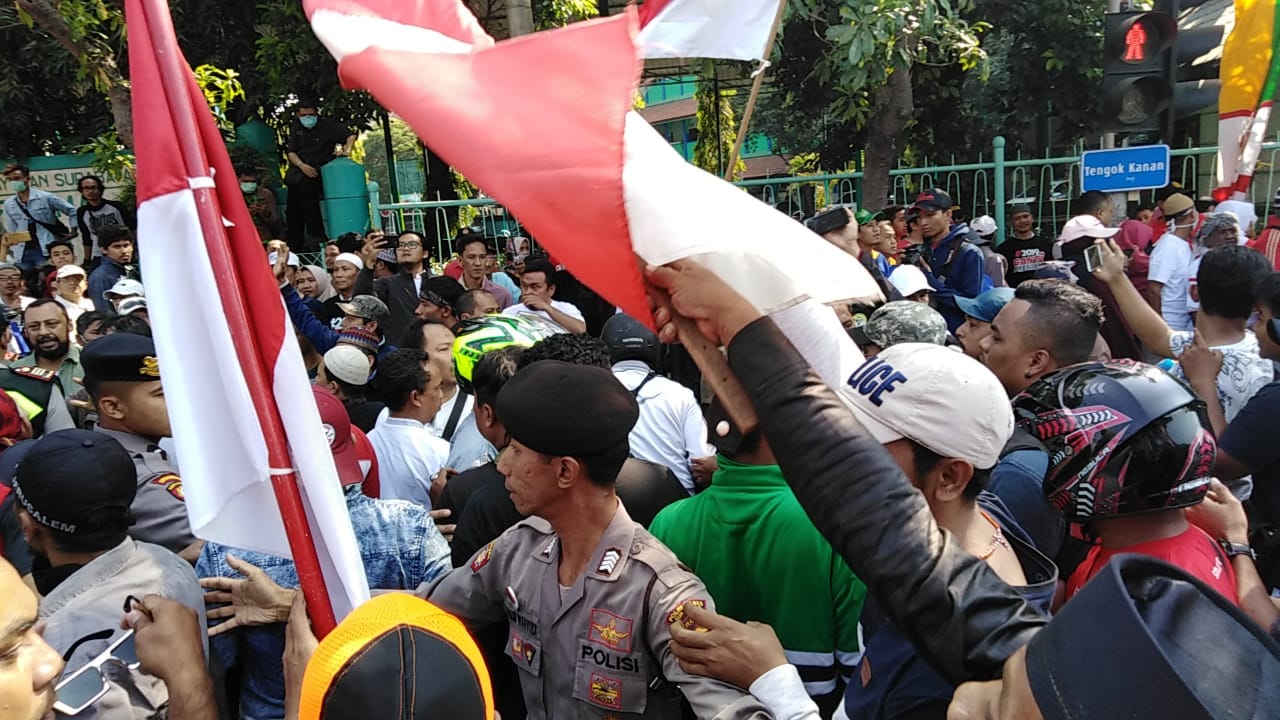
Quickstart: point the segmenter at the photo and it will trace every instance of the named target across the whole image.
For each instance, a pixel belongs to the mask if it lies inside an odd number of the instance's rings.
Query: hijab
[[[306,269],[312,273],[317,283],[317,289],[315,299],[322,302],[336,296],[336,292],[333,290],[329,273],[322,267],[315,265],[306,265]]]

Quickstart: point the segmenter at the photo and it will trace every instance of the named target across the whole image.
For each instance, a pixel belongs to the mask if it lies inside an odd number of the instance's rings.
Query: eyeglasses
[[[398,244],[398,248],[416,249],[422,247],[422,243],[415,241],[405,241]]]
[[[0,282],[12,282],[21,281],[22,277],[21,275],[14,275],[11,274],[7,275],[0,275]]]
[[[130,670],[138,669],[140,663],[137,657],[134,631],[129,629],[95,658],[69,676],[65,676],[55,687],[56,699],[54,706],[55,711],[63,715],[73,716],[79,714],[102,698],[108,692],[109,684],[101,669],[104,664],[111,661],[119,663]]]

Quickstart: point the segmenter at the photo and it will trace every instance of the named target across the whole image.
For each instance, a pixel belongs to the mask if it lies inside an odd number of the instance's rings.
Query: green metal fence
[[[1073,203],[1080,193],[1080,153],[1058,157],[1006,157],[1005,138],[997,137],[992,141],[990,154],[982,153],[975,162],[935,166],[899,167],[891,171],[891,198],[865,203],[871,210],[891,204],[909,205],[919,190],[937,186],[948,192],[966,216],[992,215],[999,226],[998,236],[1003,239],[1008,208],[1024,203],[1030,206],[1043,233],[1055,234],[1074,213]],[[515,237],[524,232],[518,220],[492,199],[381,204],[378,191],[371,193],[371,204],[385,231],[392,233],[411,229],[421,233],[435,227],[436,258],[448,257],[453,251],[452,238],[455,234],[451,214],[464,207],[475,208],[474,228],[493,238],[505,231]],[[861,198],[863,172],[743,180],[736,184],[752,195],[799,220],[830,204],[858,205]],[[1174,149],[1170,179],[1203,196],[1216,184],[1217,146]],[[1252,200],[1261,219],[1274,212],[1280,162],[1280,141],[1264,144],[1252,187]],[[1155,190],[1129,194],[1130,204],[1152,203]]]

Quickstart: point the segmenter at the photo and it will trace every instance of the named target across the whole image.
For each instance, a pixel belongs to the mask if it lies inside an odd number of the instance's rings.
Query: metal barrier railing
[[[919,190],[937,186],[947,191],[968,217],[989,214],[997,221],[998,237],[1003,238],[1008,209],[1021,202],[1030,206],[1044,232],[1055,233],[1074,214],[1072,205],[1080,193],[1080,153],[1060,157],[1006,158],[1004,137],[995,137],[990,160],[937,166],[899,167],[890,171],[891,204],[909,205]],[[493,199],[445,200],[382,204],[375,184],[371,186],[371,205],[384,230],[389,233],[411,230],[426,234],[433,227],[438,259],[452,255],[454,231],[449,212],[471,207],[476,214],[471,226],[479,226],[488,237],[515,236],[525,234],[518,220]],[[861,195],[864,172],[848,172],[747,180],[734,183],[752,195],[798,220],[830,204],[854,205]],[[1215,186],[1217,146],[1174,149],[1171,179],[1188,188],[1206,188]],[[1274,213],[1280,158],[1280,141],[1264,145],[1250,194],[1261,219]],[[1138,203],[1153,203],[1155,190],[1137,192]],[[884,205],[872,202],[875,210]]]

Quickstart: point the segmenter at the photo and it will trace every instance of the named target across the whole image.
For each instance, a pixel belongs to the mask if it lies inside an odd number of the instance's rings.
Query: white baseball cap
[[[888,278],[889,282],[905,299],[922,291],[933,291],[932,287],[921,270],[913,265],[901,265],[893,269]]]
[[[914,441],[942,457],[965,459],[978,469],[988,469],[995,466],[1014,429],[1013,409],[1001,383],[984,365],[973,359],[937,345],[904,343],[892,347],[869,359],[851,375],[840,391],[862,425],[882,444],[905,438]]]
[[[118,281],[108,290],[104,294],[104,296],[110,297],[145,296],[145,291],[144,286],[136,280],[123,278]]]
[[[353,345],[339,343],[329,350],[323,356],[324,368],[327,374],[350,385],[363,386],[367,384],[371,370],[370,358],[364,351]]]
[[[294,252],[289,252],[287,258],[286,264],[288,267],[299,268],[301,265],[299,257]],[[278,252],[273,252],[268,255],[268,264],[273,265],[277,262],[278,256]]]
[[[60,280],[68,277],[77,276],[85,276],[86,274],[84,270],[79,265],[69,264],[59,268],[56,273],[56,279]]]
[[[1119,228],[1107,228],[1095,215],[1080,215],[1070,219],[1063,228],[1059,238],[1062,242],[1071,242],[1085,237],[1099,239],[1112,237],[1119,232]]]

